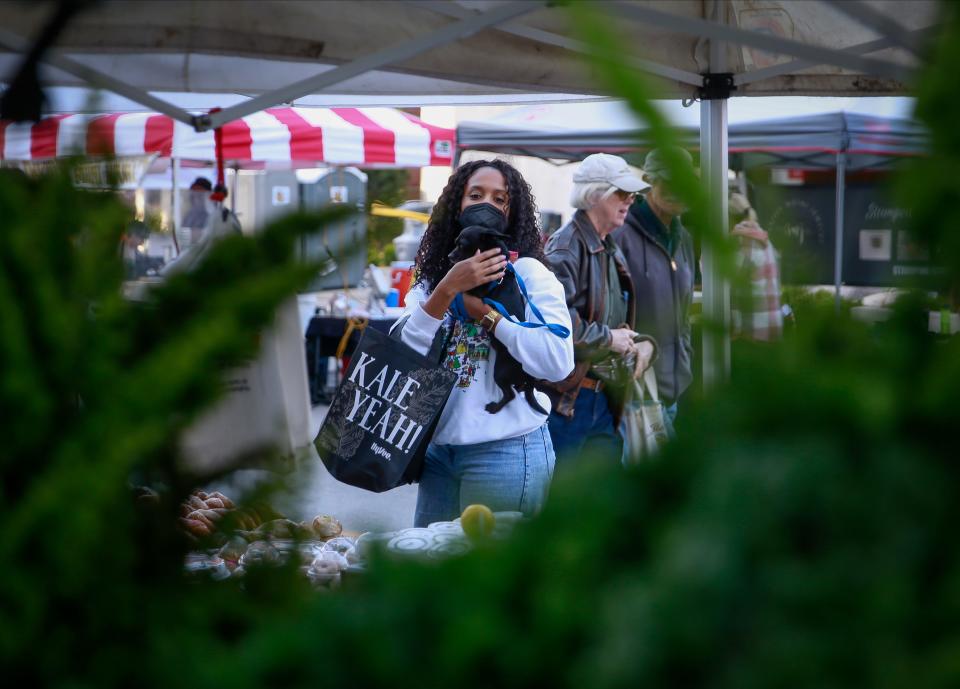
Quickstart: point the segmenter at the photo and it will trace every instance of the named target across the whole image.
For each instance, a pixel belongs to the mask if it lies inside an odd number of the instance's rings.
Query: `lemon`
[[[461,517],[461,526],[463,530],[470,539],[476,541],[482,540],[490,536],[494,528],[495,522],[495,518],[491,510],[487,506],[480,504],[473,504],[466,507],[463,511]]]

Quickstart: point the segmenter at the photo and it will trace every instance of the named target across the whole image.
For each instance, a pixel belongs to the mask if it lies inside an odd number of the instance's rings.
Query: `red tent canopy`
[[[284,164],[299,167],[321,163],[370,167],[415,167],[452,164],[455,130],[431,125],[410,114],[391,108],[309,108],[289,107],[268,109],[223,125],[224,159],[232,166],[255,168],[270,164]],[[123,157],[155,154],[187,160],[208,161],[215,159],[214,132],[198,133],[164,115],[153,113],[114,113],[101,115],[56,115],[32,125],[0,122],[0,160],[30,161],[74,155]]]

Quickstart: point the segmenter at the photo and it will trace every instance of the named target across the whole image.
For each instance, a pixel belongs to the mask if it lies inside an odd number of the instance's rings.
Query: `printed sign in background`
[[[934,274],[938,269],[932,264],[929,250],[916,242],[909,232],[909,211],[898,206],[882,184],[848,184],[846,188],[843,269],[843,284],[863,286],[889,286],[897,284],[903,276]],[[828,185],[780,186],[756,186],[752,193],[761,226],[768,232],[781,257],[781,273],[783,284],[832,284],[834,280],[835,226],[835,189]]]
[[[290,205],[291,201],[291,188],[288,186],[281,185],[277,186],[273,186],[271,190],[271,203],[275,206],[283,206]]]

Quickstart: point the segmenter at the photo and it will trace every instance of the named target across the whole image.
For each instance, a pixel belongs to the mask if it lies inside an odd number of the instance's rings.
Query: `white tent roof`
[[[56,53],[46,57],[45,84],[74,85],[92,80],[121,94],[125,83],[133,91],[273,93],[214,117],[213,125],[309,94],[446,97],[455,103],[459,98],[482,96],[489,102],[520,93],[601,94],[600,82],[586,67],[566,10],[540,2],[375,2],[360,0],[319,2],[186,0],[107,1],[78,16],[57,40]],[[760,5],[748,0],[723,0],[717,22],[704,17],[712,3],[699,0],[637,1],[592,3],[607,12],[633,53],[624,57],[661,78],[665,96],[693,97],[708,66],[702,39],[726,42],[725,61],[741,95],[808,94],[903,94],[919,63],[914,54],[936,24],[937,2],[932,0],[848,2],[804,0],[769,0]],[[51,9],[48,3],[1,3],[0,14],[0,74],[12,74],[30,40],[39,33]]]

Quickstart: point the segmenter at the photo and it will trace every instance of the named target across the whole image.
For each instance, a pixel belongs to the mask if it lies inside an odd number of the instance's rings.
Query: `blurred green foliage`
[[[813,290],[806,286],[787,285],[781,288],[781,304],[789,305],[798,323],[805,321],[809,317],[815,317],[819,314],[827,313],[830,309],[835,308],[836,300],[834,291],[822,289]],[[852,306],[857,305],[854,301],[841,297],[841,310],[847,313]]]
[[[367,245],[369,262],[381,266],[388,266],[395,258],[395,247],[391,240],[402,233],[404,223],[401,219],[376,216],[367,212]],[[408,170],[372,169],[365,172],[368,176],[367,187],[368,210],[374,202],[379,202],[394,208],[406,201]]]
[[[345,213],[339,208],[317,216],[289,216],[253,239],[237,236],[222,240],[195,271],[172,276],[137,303],[122,297],[120,243],[130,213],[110,194],[76,191],[68,168],[34,181],[12,171],[0,177],[0,316],[4,325],[0,333],[0,410],[5,441],[0,461],[0,563],[0,663],[10,679],[29,678],[45,684],[65,684],[74,676],[79,686],[127,686],[140,681],[142,657],[124,655],[143,644],[144,653],[150,646],[151,623],[169,624],[166,612],[154,613],[154,605],[187,611],[195,593],[183,587],[181,568],[186,546],[174,529],[177,502],[195,485],[210,477],[190,475],[179,466],[176,438],[220,394],[223,371],[255,355],[258,334],[272,321],[277,304],[311,281],[319,266],[296,262],[293,246],[299,236]],[[137,513],[128,483],[133,474],[170,487],[166,502],[152,513]]]
[[[146,306],[128,303],[118,295],[121,270],[116,249],[124,219],[109,197],[75,192],[65,174],[33,184],[4,180],[0,186],[0,350],[0,420],[6,441],[0,469],[0,665],[10,686],[423,687],[948,687],[960,683],[960,562],[950,532],[958,518],[956,420],[960,402],[960,341],[927,334],[922,299],[902,299],[889,322],[869,328],[814,304],[796,333],[778,347],[737,347],[733,382],[682,410],[678,438],[658,460],[624,473],[616,458],[600,457],[557,479],[547,510],[503,546],[435,565],[376,561],[367,577],[333,594],[312,593],[294,567],[251,572],[242,590],[231,582],[187,582],[181,572],[184,547],[174,527],[176,499],[199,479],[178,471],[172,438],[216,395],[219,367],[249,355],[255,333],[268,322],[275,304],[311,276],[292,261],[292,241],[315,220],[291,217],[255,239],[227,240],[196,273],[171,279]],[[956,278],[960,263],[957,234],[960,176],[946,174],[960,159],[960,105],[952,79],[960,54],[960,13],[946,4],[948,24],[919,88],[919,114],[933,131],[935,151],[904,179],[903,199]],[[136,511],[126,481],[132,470],[143,470],[173,486],[168,500],[155,512]]]

